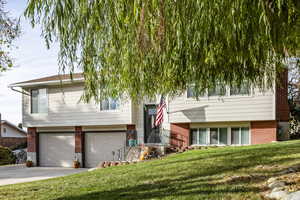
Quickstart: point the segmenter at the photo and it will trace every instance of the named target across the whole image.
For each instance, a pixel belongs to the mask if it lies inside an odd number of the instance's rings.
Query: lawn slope
[[[300,163],[300,140],[263,145],[259,145],[243,147],[235,147],[213,148],[205,150],[194,150],[179,154],[169,156],[163,159],[130,165],[113,167],[69,176],[42,181],[5,186],[0,187],[0,199],[44,199],[66,200],[121,199],[135,200],[144,199],[193,199],[235,199],[239,200],[246,199],[261,199],[262,184],[266,181],[268,177],[273,176],[279,171],[292,165]],[[238,180],[233,183],[229,181],[231,176],[237,175],[241,176],[250,174],[257,178],[252,180],[244,179]]]

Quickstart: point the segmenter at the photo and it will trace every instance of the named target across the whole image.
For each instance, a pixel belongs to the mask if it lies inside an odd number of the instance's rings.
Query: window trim
[[[254,95],[254,89],[252,84],[249,84],[249,94],[241,94],[231,95],[231,87],[230,85],[226,85],[225,88],[225,94],[223,95],[213,95],[211,96],[207,93],[209,93],[208,89],[206,89],[203,96],[199,96],[198,99],[195,97],[188,97],[188,89],[185,90],[184,95],[185,99],[187,103],[195,101],[205,100],[209,101],[210,100],[226,99],[239,98],[246,98],[253,97]]]
[[[117,105],[116,109],[102,109],[104,110],[101,109],[102,105],[102,102],[103,100],[100,101],[99,106],[99,112],[119,112],[120,111],[121,103],[119,98],[115,99],[118,101],[118,107]],[[109,108],[110,106],[110,100],[113,98],[109,98]]]
[[[30,99],[29,113],[32,115],[48,115],[49,111],[49,97],[48,88],[32,88],[34,89],[30,89],[30,97],[29,101]],[[33,113],[32,110],[32,106],[33,108],[32,103],[32,91],[35,90],[41,90],[44,89],[46,90],[47,102],[47,112],[39,113],[41,112]]]
[[[251,145],[251,130],[250,126],[245,125],[235,126],[234,125],[230,126],[216,125],[218,126],[210,126],[209,128],[205,127],[196,127],[190,128],[190,142],[191,146],[246,146]],[[197,143],[199,140],[200,132],[199,130],[201,129],[206,129],[206,144],[193,144],[193,140],[192,133],[193,130],[197,130],[197,139],[196,137]],[[241,129],[244,128],[248,128],[249,143],[247,144],[242,144],[241,140]],[[218,130],[218,144],[211,144],[210,137],[211,139],[211,134],[210,129],[213,128],[217,128]],[[231,140],[232,138],[232,128],[239,128],[239,144],[232,144]],[[226,128],[227,130],[227,144],[221,144],[220,141],[220,129],[223,129],[221,128]]]

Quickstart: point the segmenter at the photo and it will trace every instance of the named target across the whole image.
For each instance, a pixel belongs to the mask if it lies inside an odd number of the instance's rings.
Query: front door
[[[144,142],[147,143],[161,143],[160,132],[160,128],[154,126],[156,115],[157,109],[157,105],[145,105],[144,108]]]

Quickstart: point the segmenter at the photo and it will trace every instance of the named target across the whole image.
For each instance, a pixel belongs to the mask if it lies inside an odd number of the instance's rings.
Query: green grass
[[[106,199],[126,199],[130,200],[149,199],[209,199],[213,200],[220,199],[235,199],[239,200],[246,199],[251,199],[256,200],[261,199],[260,193],[267,178],[273,176],[278,172],[290,166],[300,163],[300,140],[270,144],[241,147],[212,148],[205,150],[194,150],[179,154],[169,156],[161,160],[157,160],[141,163],[123,166],[119,166],[92,171],[64,177],[29,183],[25,183],[0,187],[0,199],[31,199],[81,200]],[[256,178],[238,180],[233,183],[227,180],[229,176],[238,175],[242,176],[248,174],[255,175]]]

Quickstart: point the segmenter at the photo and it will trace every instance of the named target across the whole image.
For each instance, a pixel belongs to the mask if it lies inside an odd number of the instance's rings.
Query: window
[[[247,82],[243,82],[245,83],[242,83],[240,87],[235,86],[231,86],[230,89],[230,95],[250,95],[250,88],[251,88],[249,83]]]
[[[240,129],[241,128],[232,128],[231,131],[231,144],[236,145],[240,144],[239,143]]]
[[[109,98],[105,100],[102,100],[100,106],[100,110],[115,110],[119,109],[119,100],[117,99]]]
[[[188,86],[187,93],[187,98],[195,98],[196,96],[196,95],[195,91],[194,86],[190,86],[189,88]],[[204,91],[200,93],[199,96],[199,97],[203,96],[201,97],[205,96],[205,92]]]
[[[192,145],[209,145],[207,144],[214,145],[224,145],[228,144],[227,139],[227,128],[200,128],[198,129],[191,129],[191,141]]]
[[[6,128],[3,128],[3,133],[6,133]]]
[[[244,145],[250,144],[249,132],[249,128],[241,128],[241,144]]]
[[[219,131],[220,142],[219,143],[223,145],[227,145],[228,143],[228,139],[227,128],[220,128]]]
[[[202,128],[198,129],[192,129],[191,132],[192,144],[205,145],[207,144],[207,129],[205,128]]]
[[[211,88],[208,89],[208,96],[224,96],[226,93],[226,87],[219,84],[218,83],[215,87]]]
[[[241,128],[231,128],[231,143],[234,145],[246,145],[250,144],[250,139],[249,128],[247,127],[243,127]]]
[[[207,129],[205,128],[200,128],[199,131],[199,140],[198,144],[207,144],[207,134],[208,136]]]
[[[47,89],[32,89],[31,92],[31,113],[48,113],[48,100]]]
[[[218,128],[210,128],[210,144],[218,144]]]

